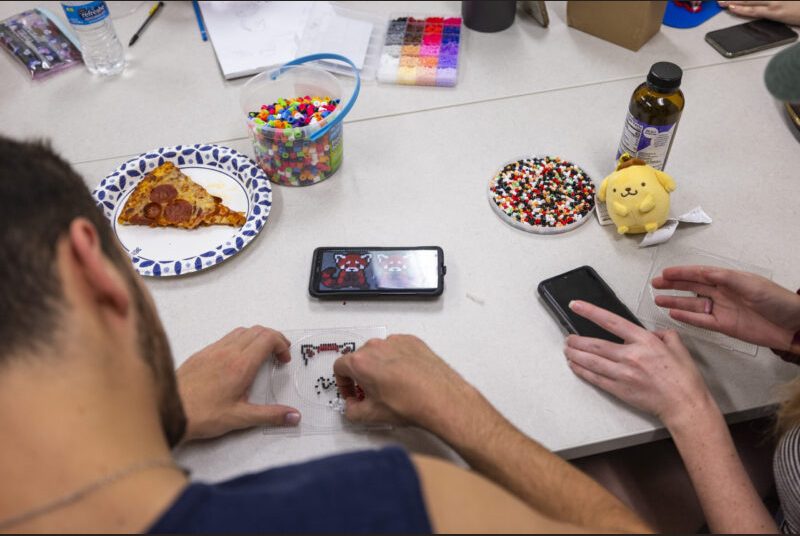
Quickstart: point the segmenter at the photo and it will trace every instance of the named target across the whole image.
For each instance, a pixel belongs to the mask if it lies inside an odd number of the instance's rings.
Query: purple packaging
[[[60,26],[55,18],[44,10],[34,9],[17,14],[0,22],[0,48],[4,49],[23,66],[34,80],[45,77],[82,63],[81,52],[74,42]]]

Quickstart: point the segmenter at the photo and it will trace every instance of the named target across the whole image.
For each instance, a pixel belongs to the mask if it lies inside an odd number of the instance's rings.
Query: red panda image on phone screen
[[[409,263],[410,259],[410,254],[387,254],[377,253],[377,264],[382,273],[379,277],[381,287],[394,288],[405,288],[410,284],[411,278]]]
[[[312,261],[311,276],[309,282],[309,292],[312,296],[322,298],[345,297],[377,297],[381,296],[434,297],[441,295],[443,288],[443,279],[446,272],[442,249],[437,246],[421,246],[408,248],[386,247],[320,247],[315,249]]]
[[[372,255],[368,253],[345,253],[343,254],[335,254],[334,259],[336,264],[336,268],[330,267],[324,270],[321,274],[321,281],[322,285],[328,288],[368,288],[365,271],[371,260]]]

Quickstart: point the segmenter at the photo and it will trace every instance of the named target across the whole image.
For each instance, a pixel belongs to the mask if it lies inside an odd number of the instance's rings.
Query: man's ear
[[[91,290],[96,301],[110,306],[118,315],[125,315],[129,312],[131,296],[124,277],[103,252],[97,230],[91,222],[84,218],[77,218],[71,222],[69,230],[69,250],[76,265],[76,276],[83,278],[86,285]]]

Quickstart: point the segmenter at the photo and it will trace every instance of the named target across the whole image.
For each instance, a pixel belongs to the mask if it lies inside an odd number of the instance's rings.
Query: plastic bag
[[[0,21],[0,46],[21,63],[29,73],[32,79],[40,79],[78,64],[82,62],[81,52],[73,40],[59,27],[58,22],[44,10],[29,10]]]

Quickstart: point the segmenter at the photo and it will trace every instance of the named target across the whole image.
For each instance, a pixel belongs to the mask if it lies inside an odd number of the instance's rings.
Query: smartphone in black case
[[[314,250],[309,285],[309,293],[316,298],[363,298],[393,296],[418,297],[436,297],[443,293],[443,279],[446,272],[442,248],[435,246],[414,247],[321,247]]]
[[[790,43],[798,39],[798,34],[788,26],[779,22],[761,19],[707,33],[705,38],[708,43],[725,57],[732,58]]]
[[[561,325],[570,333],[585,336],[599,338],[618,343],[624,342],[620,338],[588,320],[574,313],[569,307],[569,303],[573,300],[580,300],[588,302],[613,312],[640,326],[644,327],[641,323],[593,268],[589,266],[583,266],[545,280],[538,284],[538,292]]]

